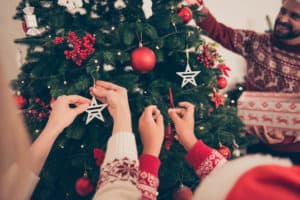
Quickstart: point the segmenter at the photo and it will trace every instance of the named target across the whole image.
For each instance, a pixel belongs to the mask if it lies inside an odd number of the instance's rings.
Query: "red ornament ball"
[[[221,146],[218,150],[219,153],[223,155],[226,159],[229,159],[231,156],[231,152],[229,148],[227,146],[221,145]]]
[[[192,11],[187,7],[184,7],[180,8],[177,14],[183,19],[183,21],[185,24],[189,22],[193,17]]]
[[[20,109],[24,108],[24,107],[27,103],[27,99],[21,95],[16,95],[15,97],[17,104],[18,108]]]
[[[225,77],[220,76],[219,78],[218,76],[217,83],[217,87],[220,89],[222,89],[226,87],[227,85],[227,81]]]
[[[94,191],[94,187],[91,182],[87,177],[83,177],[79,178],[76,182],[75,187],[76,191],[78,194],[78,195],[82,196],[86,196],[90,194],[90,193]]]
[[[144,47],[139,47],[132,52],[131,57],[131,63],[134,69],[141,73],[146,73],[151,71],[155,66],[156,62],[156,58],[155,54],[150,48]]]
[[[182,184],[181,184],[178,190],[174,192],[176,193],[173,194],[173,200],[192,200],[193,193],[191,189],[188,187]]]

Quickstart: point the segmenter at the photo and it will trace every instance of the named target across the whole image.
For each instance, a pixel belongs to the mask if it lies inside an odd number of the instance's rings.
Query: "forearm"
[[[234,51],[234,36],[235,30],[223,24],[218,22],[215,18],[209,11],[205,6],[200,12],[206,16],[200,16],[196,21],[197,25],[199,25],[202,29],[206,31],[209,37],[223,45],[226,48],[230,50]]]
[[[46,160],[55,141],[59,134],[62,130],[53,127],[47,126],[46,126],[37,139],[34,141],[29,150],[30,168],[31,171],[37,175],[39,175],[41,170],[43,167]]]

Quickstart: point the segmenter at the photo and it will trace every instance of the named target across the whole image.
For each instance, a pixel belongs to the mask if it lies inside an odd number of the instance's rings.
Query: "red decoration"
[[[222,72],[225,76],[229,77],[228,71],[232,70],[227,66],[224,64],[218,64],[218,66],[217,66],[220,71],[222,71]]]
[[[169,106],[170,108],[174,108],[175,106],[174,107],[174,102],[173,97],[172,88],[169,88],[169,102],[170,102]]]
[[[215,91],[212,98],[211,99],[212,102],[214,102],[216,110],[220,105],[224,106],[223,95],[218,93]]]
[[[214,67],[216,58],[217,58],[218,54],[215,48],[212,47],[207,44],[205,44],[204,46],[203,44],[203,49],[202,53],[197,54],[197,60],[201,62],[205,67],[210,68]]]
[[[155,54],[150,48],[144,47],[139,47],[132,52],[131,57],[131,63],[134,69],[141,73],[146,73],[151,71],[155,66],[156,62],[156,58]]]
[[[183,19],[183,21],[185,24],[189,22],[193,17],[192,11],[187,7],[184,7],[180,8],[177,14]]]
[[[25,34],[26,33],[27,33],[28,30],[25,19],[23,19],[22,22],[22,28]]]
[[[24,107],[27,103],[27,99],[21,95],[16,95],[15,98],[19,109],[25,108]]]
[[[229,159],[231,156],[231,152],[229,148],[228,147],[221,144],[220,143],[220,148],[218,149],[219,153],[223,155],[226,159]]]
[[[86,196],[90,194],[90,193],[94,191],[94,187],[89,179],[85,176],[80,178],[76,181],[75,187],[77,194],[81,196]]]
[[[165,138],[165,148],[166,150],[170,150],[171,146],[173,142],[174,136],[172,134],[172,127],[170,123],[169,122],[166,129]]]
[[[227,85],[227,81],[225,77],[220,76],[219,78],[218,76],[217,83],[217,87],[220,89],[222,89],[226,87]]]
[[[97,167],[98,166],[102,166],[101,165],[103,162],[105,155],[105,153],[102,149],[98,148],[94,148],[93,152],[94,158],[96,162]]]
[[[85,35],[82,40],[78,38],[78,36],[73,32],[69,32],[68,39],[68,43],[74,48],[71,50],[65,50],[64,53],[66,57],[67,61],[71,59],[76,65],[81,66],[83,61],[87,59],[87,57],[94,53],[95,50],[93,46],[94,46],[96,39],[96,38],[89,33],[85,34]]]
[[[53,41],[54,44],[57,45],[62,44],[64,41],[64,37],[55,37],[55,39]]]
[[[192,200],[193,193],[191,189],[188,187],[182,184],[181,184],[178,190],[174,192],[176,193],[173,194],[173,200]]]

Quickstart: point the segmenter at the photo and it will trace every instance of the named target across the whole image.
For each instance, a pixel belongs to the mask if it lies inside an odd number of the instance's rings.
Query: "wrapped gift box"
[[[287,135],[292,135],[300,138],[300,93],[282,93],[260,92],[244,92],[238,100],[238,115],[245,125],[249,125],[266,126],[268,129],[268,131],[272,131],[277,130],[281,131]]]

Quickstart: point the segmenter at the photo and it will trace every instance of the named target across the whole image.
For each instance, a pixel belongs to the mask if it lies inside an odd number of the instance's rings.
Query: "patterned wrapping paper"
[[[279,131],[287,135],[292,136],[296,136],[297,140],[300,139],[300,93],[282,93],[260,92],[244,92],[238,100],[238,115],[245,125],[249,125],[266,126],[268,131],[268,132]]]

